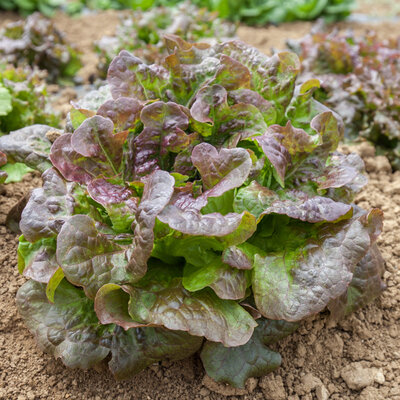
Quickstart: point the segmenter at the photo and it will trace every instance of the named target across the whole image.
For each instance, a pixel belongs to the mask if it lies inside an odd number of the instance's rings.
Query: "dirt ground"
[[[62,363],[41,352],[16,311],[15,295],[24,278],[18,275],[16,254],[17,236],[8,231],[4,225],[6,213],[30,188],[40,185],[40,177],[30,175],[23,182],[0,187],[0,400],[76,399],[95,400],[107,399],[168,400],[240,400],[354,400],[400,400],[400,269],[400,172],[393,174],[385,156],[374,157],[374,149],[366,144],[355,148],[364,159],[370,180],[368,185],[355,202],[363,208],[380,207],[385,213],[384,230],[378,243],[386,263],[385,281],[388,287],[382,296],[366,308],[334,326],[327,321],[327,315],[320,315],[305,321],[297,332],[273,348],[282,353],[283,363],[280,369],[262,378],[249,380],[245,391],[214,383],[205,376],[198,356],[180,362],[155,364],[129,381],[116,382],[105,365],[97,370],[83,371],[66,369]],[[67,33],[69,39],[78,43],[83,51],[85,67],[81,74],[86,80],[94,71],[96,60],[91,50],[92,43],[103,35],[112,33],[119,19],[116,12],[107,12],[95,17],[91,15],[72,20],[60,15],[55,16],[55,23]],[[311,23],[297,23],[260,29],[244,27],[239,28],[239,37],[266,52],[273,48],[283,48],[285,39],[301,37],[309,31]],[[370,25],[383,37],[390,37],[399,32],[400,23],[381,23]],[[365,30],[366,25],[350,22],[341,24],[342,28],[352,27],[358,32]],[[0,23],[15,18],[13,14],[3,13],[0,17]],[[363,0],[361,6],[371,0]]]

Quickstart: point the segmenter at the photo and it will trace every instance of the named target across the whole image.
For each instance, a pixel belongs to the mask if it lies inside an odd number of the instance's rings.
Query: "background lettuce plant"
[[[130,17],[125,16],[122,24],[118,27],[115,37],[106,36],[96,43],[95,48],[100,57],[98,68],[102,77],[106,76],[109,65],[114,57],[123,49],[132,52],[149,64],[161,62],[168,53],[163,38],[164,34],[175,34],[190,42],[204,42],[215,43],[234,36],[236,31],[236,26],[217,18],[217,13],[211,13],[205,9],[199,9],[188,1],[175,7],[156,7],[146,11],[135,11]]]
[[[59,117],[51,109],[48,99],[46,87],[44,83],[42,74],[38,70],[33,71],[29,68],[16,68],[0,64],[0,143],[0,147],[6,146],[8,154],[8,163],[2,163],[1,170],[8,173],[7,183],[21,180],[24,175],[31,170],[31,167],[36,167],[29,156],[31,152],[26,153],[22,155],[21,151],[22,147],[27,146],[27,142],[21,141],[16,142],[14,138],[7,137],[11,131],[15,131],[33,124],[48,124],[54,126],[59,125]],[[13,158],[8,144],[15,148],[19,154],[18,161]],[[48,142],[46,157],[51,145],[49,141]],[[31,140],[32,144],[39,145],[35,140]]]
[[[52,21],[44,17],[40,13],[35,13],[23,20],[7,24],[0,32],[0,55],[2,62],[12,64],[15,66],[23,66],[28,65],[32,67],[37,67],[48,72],[48,80],[53,82],[67,80],[71,80],[81,67],[81,63],[77,49],[66,41],[63,34],[55,27]]]
[[[200,7],[205,7],[212,11],[218,12],[220,17],[253,25],[262,25],[270,23],[276,23],[289,22],[297,20],[313,20],[322,17],[329,21],[335,21],[343,19],[351,13],[355,0],[192,0],[192,3]],[[54,0],[0,0],[0,8],[7,9],[16,9],[26,14],[38,10],[47,15],[51,15],[55,9],[61,8],[72,14],[81,12],[86,8],[94,10],[117,9],[124,9],[145,10],[153,7],[164,6],[171,7],[183,2],[183,0],[70,0],[66,1]]]
[[[354,154],[346,155],[335,152],[344,129],[339,116],[314,100],[312,95],[319,82],[314,79],[295,86],[300,66],[297,55],[286,52],[269,57],[237,40],[216,45],[190,44],[171,34],[165,41],[170,54],[161,65],[149,65],[124,50],[110,63],[108,82],[112,97],[95,111],[77,106],[71,114],[71,131],[60,136],[52,146],[49,158],[53,166],[43,174],[43,187],[34,190],[22,214],[18,264],[20,272],[30,279],[17,292],[17,308],[42,349],[61,359],[69,367],[89,368],[109,356],[109,368],[118,379],[128,378],[157,360],[185,358],[199,350],[207,373],[216,380],[242,387],[249,376],[260,376],[280,366],[281,356],[267,347],[295,330],[301,320],[328,308],[335,319],[344,316],[367,303],[381,292],[383,263],[375,242],[382,228],[382,212],[376,209],[366,212],[349,203],[366,182],[361,159]]]
[[[387,156],[396,170],[400,168],[400,51],[399,41],[380,41],[373,32],[356,38],[352,32],[340,33],[334,31],[329,33],[317,28],[315,32],[298,42],[289,45],[298,52],[303,62],[303,74],[305,80],[310,76],[318,76],[322,83],[321,89],[317,91],[317,98],[339,113],[343,117],[346,127],[346,136],[352,140],[361,136],[373,142],[378,152]]]

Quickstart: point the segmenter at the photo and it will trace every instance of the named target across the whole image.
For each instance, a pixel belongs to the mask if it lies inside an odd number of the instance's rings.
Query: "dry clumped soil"
[[[278,370],[262,378],[248,380],[246,389],[236,389],[213,381],[204,374],[200,359],[196,356],[180,362],[155,364],[128,381],[116,382],[103,363],[97,370],[84,371],[66,369],[61,362],[41,352],[17,312],[15,304],[16,292],[25,279],[17,272],[17,237],[4,226],[7,211],[29,190],[41,185],[40,176],[31,174],[21,182],[0,187],[0,400],[77,399],[93,400],[110,399],[164,400],[329,400],[400,400],[400,271],[398,267],[400,258],[400,172],[393,173],[385,156],[375,156],[373,147],[364,143],[355,147],[343,146],[342,151],[357,151],[364,160],[369,177],[369,183],[357,198],[355,203],[366,209],[373,207],[381,208],[385,215],[384,230],[377,242],[387,265],[384,280],[388,289],[375,302],[335,325],[330,322],[328,313],[316,316],[304,321],[297,332],[272,348],[282,353],[283,363]],[[86,79],[94,72],[96,59],[90,49],[91,43],[106,33],[112,33],[118,21],[117,13],[108,12],[72,20],[60,15],[55,18],[57,24],[85,50],[85,69],[82,76]],[[268,53],[273,48],[284,48],[284,38],[299,38],[308,32],[311,26],[308,22],[261,29],[241,27],[238,36]],[[392,37],[395,31],[389,23],[373,26],[383,38]],[[14,19],[13,13],[0,17],[0,25],[6,19]],[[357,31],[365,28],[349,22],[344,27],[352,26]]]

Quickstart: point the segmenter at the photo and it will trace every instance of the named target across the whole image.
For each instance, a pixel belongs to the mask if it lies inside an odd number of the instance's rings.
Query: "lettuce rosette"
[[[292,333],[303,319],[328,309],[336,320],[362,306],[381,293],[382,259],[375,243],[382,228],[382,211],[375,209],[365,212],[350,202],[366,182],[361,159],[355,154],[343,155],[336,150],[345,128],[339,116],[313,99],[313,92],[320,84],[314,79],[295,85],[300,66],[297,55],[287,52],[268,57],[238,40],[216,45],[190,44],[171,34],[165,38],[169,54],[160,65],[148,65],[124,50],[112,62],[108,71],[109,98],[97,108],[76,104],[70,115],[69,129],[53,143],[48,160],[53,166],[43,174],[43,188],[34,189],[20,221],[19,270],[29,279],[18,291],[17,304],[20,313],[42,349],[61,359],[65,366],[87,368],[107,359],[111,372],[119,379],[127,378],[159,360],[178,360],[199,351],[207,373],[216,380],[242,387],[249,376],[260,376],[280,366],[281,356],[267,346]]]

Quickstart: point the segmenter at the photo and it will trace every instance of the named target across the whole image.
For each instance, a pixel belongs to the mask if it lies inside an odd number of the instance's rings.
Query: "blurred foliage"
[[[345,123],[347,137],[351,139],[363,137],[373,142],[379,153],[384,154],[388,157],[395,169],[400,169],[400,39],[382,41],[372,32],[362,36],[355,36],[352,32],[340,33],[335,31],[328,33],[323,30],[316,28],[313,33],[307,36],[298,42],[290,42],[288,46],[299,54],[302,60],[302,79],[306,80],[311,76],[317,76],[321,82],[321,89],[316,92],[317,98],[341,115]]]
[[[49,124],[55,126],[59,125],[59,117],[50,111],[47,96],[47,90],[43,80],[44,74],[36,70],[34,71],[28,68],[16,68],[0,64],[0,135],[5,134],[32,124]]]
[[[176,7],[156,7],[146,11],[134,11],[131,16],[124,18],[114,37],[106,36],[96,43],[95,47],[100,57],[98,68],[102,77],[106,76],[108,67],[113,58],[123,49],[132,52],[147,63],[159,63],[168,53],[163,38],[164,34],[174,34],[190,42],[206,42],[211,44],[234,37],[236,30],[236,26],[217,17],[217,13],[198,8],[191,3],[185,2]]]
[[[77,49],[66,41],[64,36],[54,25],[52,21],[44,17],[38,13],[34,13],[25,20],[18,21],[7,24],[0,32],[0,56],[3,62],[19,66],[27,65],[41,69],[46,69],[48,73],[47,77],[49,81],[54,82],[62,80],[71,80],[82,66]]]
[[[217,11],[220,17],[235,21],[240,21],[252,25],[261,25],[269,23],[279,23],[300,20],[311,20],[322,17],[330,21],[341,20],[349,15],[353,7],[354,0],[192,0],[194,4],[200,7],[205,7],[212,11]],[[158,6],[174,6],[183,0],[71,0],[67,1],[57,0],[0,0],[0,8],[7,9],[15,9],[24,14],[39,10],[49,16],[58,7],[72,14],[81,12],[85,8],[97,10],[116,9],[140,9],[144,10]]]

